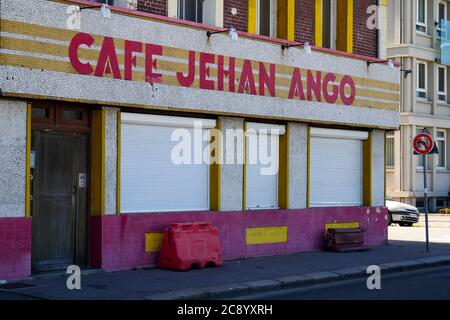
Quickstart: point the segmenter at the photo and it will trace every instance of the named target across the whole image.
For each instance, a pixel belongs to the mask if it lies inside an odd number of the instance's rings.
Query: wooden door
[[[63,269],[69,265],[76,264],[82,266],[86,264],[86,202],[88,137],[84,134],[72,133],[34,131],[33,147],[36,153],[36,161],[33,173],[33,207],[32,258],[33,270],[37,272]]]

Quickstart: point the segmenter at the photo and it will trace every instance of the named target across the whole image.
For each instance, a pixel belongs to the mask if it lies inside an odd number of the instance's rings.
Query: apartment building
[[[446,56],[446,49],[441,50],[441,44],[445,44],[448,40],[448,35],[446,23],[450,7],[448,1],[421,0],[406,1],[401,0],[388,2],[387,29],[387,55],[391,58],[395,58],[401,63],[402,73],[401,81],[400,130],[389,132],[387,136],[387,193],[388,197],[415,205],[420,208],[424,208],[423,163],[422,157],[414,155],[411,142],[415,135],[425,128],[429,130],[436,142],[439,150],[439,155],[429,155],[427,172],[429,197],[429,207],[433,211],[449,206],[450,174],[449,150],[448,146],[450,130],[450,108],[448,60]]]
[[[33,273],[62,269],[73,264],[85,267],[117,270],[153,266],[157,260],[163,232],[171,223],[209,221],[219,228],[224,259],[318,250],[324,249],[326,228],[363,227],[366,246],[382,245],[387,239],[387,212],[385,208],[385,132],[399,129],[400,71],[379,57],[379,38],[377,29],[367,27],[377,1],[330,0],[168,1],[156,0],[108,1],[109,6],[82,0],[20,0],[1,0],[0,90],[0,279],[18,279]],[[263,174],[268,164],[252,154],[253,147],[266,148],[269,139],[274,171]],[[179,153],[182,137],[194,141]]]

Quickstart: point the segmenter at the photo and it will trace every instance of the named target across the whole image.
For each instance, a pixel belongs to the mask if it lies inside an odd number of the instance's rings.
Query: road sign
[[[428,199],[427,176],[427,167],[428,169],[427,160],[427,155],[431,153],[435,154],[438,153],[437,147],[434,142],[428,130],[424,128],[421,133],[416,136],[413,141],[414,154],[423,156],[423,171],[424,175],[423,179],[424,185],[424,195],[425,217],[426,243],[426,251],[429,252],[429,236],[428,213]]]
[[[434,143],[432,138],[429,134],[425,133],[420,133],[414,138],[413,143],[413,147],[416,153],[422,155],[428,154],[432,151],[434,147]]]

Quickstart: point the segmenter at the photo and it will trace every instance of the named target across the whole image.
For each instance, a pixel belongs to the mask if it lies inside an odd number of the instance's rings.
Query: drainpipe
[[[382,29],[381,23],[382,13],[383,13],[381,1],[383,0],[378,0],[377,3],[378,8],[379,12],[377,14],[377,56],[379,58],[381,58],[381,37],[382,33],[381,29]]]

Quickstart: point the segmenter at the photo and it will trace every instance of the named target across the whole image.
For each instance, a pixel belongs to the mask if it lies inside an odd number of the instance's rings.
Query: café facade
[[[223,256],[228,259],[319,250],[323,248],[327,228],[360,227],[364,229],[364,243],[369,246],[382,245],[387,240],[387,211],[385,207],[385,132],[399,128],[399,70],[379,59],[310,46],[285,47],[297,43],[241,32],[231,38],[227,32],[206,34],[224,29],[113,7],[109,18],[95,5],[83,5],[82,10],[75,12],[68,8],[78,1],[23,1],[1,0],[0,84],[0,279],[20,279],[33,273],[62,269],[70,265],[108,270],[122,270],[155,265],[164,229],[172,223],[203,221],[212,222],[219,230]],[[267,176],[260,173],[265,164],[250,161],[252,145],[265,142],[270,131],[276,170]],[[191,163],[173,161],[174,148],[180,143],[173,136],[180,129],[192,139],[187,155],[206,155],[216,160]],[[79,26],[71,21],[81,15]],[[203,139],[195,142],[198,131]]]

